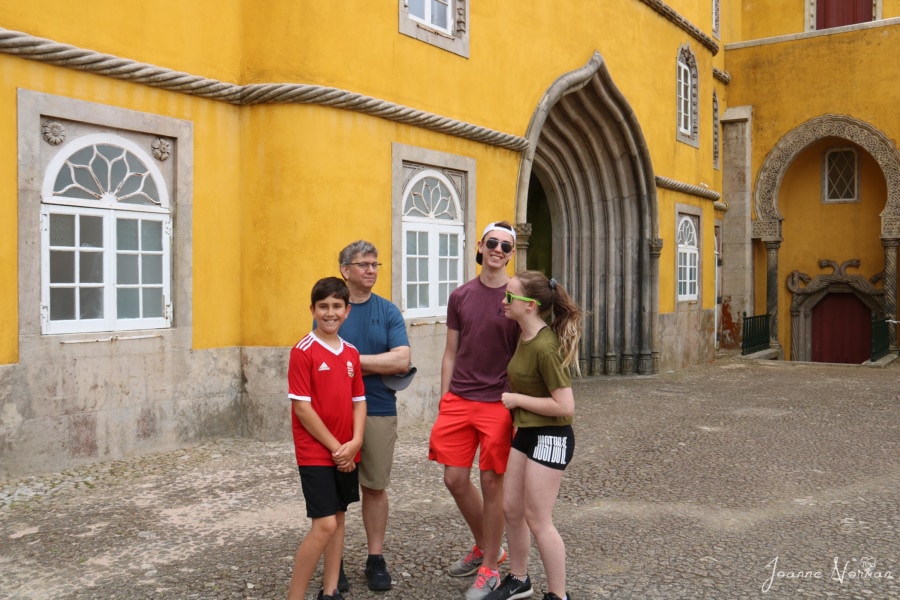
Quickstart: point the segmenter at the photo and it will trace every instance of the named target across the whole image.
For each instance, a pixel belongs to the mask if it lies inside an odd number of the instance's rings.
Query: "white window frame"
[[[172,220],[168,191],[162,174],[145,151],[129,139],[108,133],[96,133],[81,136],[63,145],[49,162],[44,174],[41,196],[41,331],[46,335],[94,332],[110,332],[169,328],[172,324],[172,254],[171,250]],[[54,192],[55,183],[60,170],[67,168],[66,161],[74,154],[82,149],[101,144],[112,145],[123,149],[141,162],[156,188],[158,204],[135,204],[120,202],[114,191],[106,190],[106,181],[99,184],[105,193],[95,200],[66,196]],[[50,280],[50,217],[58,214],[95,216],[103,219],[103,280],[101,285],[83,284],[78,279],[70,285],[54,286]],[[135,251],[119,252],[116,241],[117,221],[122,218],[143,221],[156,221],[161,223],[162,237],[162,251],[137,251],[138,255],[162,255],[162,282],[140,282],[135,285],[119,284],[116,273],[118,255],[135,254]],[[74,287],[76,291],[86,287],[102,287],[104,309],[102,317],[51,320],[51,291],[52,287]],[[119,289],[160,289],[162,296],[162,316],[120,319],[117,313],[117,296]],[[81,251],[76,247],[76,255]]]
[[[469,57],[469,0],[438,0],[446,3],[447,17],[447,28],[441,27],[434,24],[435,19],[431,15],[431,0],[424,0],[426,8],[426,15],[424,19],[410,13],[409,8],[409,0],[398,0],[399,8],[399,25],[398,30],[402,34],[442,49],[465,58]]]
[[[823,155],[822,170],[822,204],[835,204],[860,203],[860,165],[859,154],[856,148],[850,147],[836,147],[828,149]],[[851,197],[831,198],[830,158],[837,153],[846,153],[848,152],[853,155],[853,165],[852,169],[853,183],[852,182],[853,194]]]
[[[476,211],[476,162],[474,158],[393,142],[392,147],[392,270],[391,290],[393,303],[398,306],[406,319],[412,321],[414,325],[446,322],[446,311],[435,311],[436,314],[416,318],[406,310],[403,300],[406,294],[406,282],[404,278],[405,258],[404,201],[412,179],[425,169],[438,171],[451,182],[458,201],[463,234],[461,254],[462,258],[461,273],[463,282],[476,276],[475,248],[471,240],[477,240],[475,217]],[[407,217],[408,224],[414,226],[414,217]]]
[[[695,301],[699,299],[700,268],[699,253],[699,228],[695,222],[695,217],[688,215],[680,215],[678,221],[676,229],[677,258],[676,265],[676,289],[678,301]]]
[[[462,209],[458,192],[450,179],[439,170],[431,168],[422,168],[411,177],[404,187],[401,206],[406,207],[408,195],[416,184],[428,178],[433,178],[441,182],[450,192],[450,209],[456,218],[440,219],[432,214],[427,216],[404,210],[401,220],[402,299],[401,310],[407,318],[445,317],[447,312],[447,303],[440,300],[440,287],[445,286],[449,287],[445,296],[449,300],[449,293],[465,281],[465,229]],[[425,258],[429,277],[424,282],[410,282],[409,262],[415,258],[410,255],[407,235],[412,232],[426,233],[428,252]],[[427,306],[410,307],[409,286],[412,283],[427,287],[429,301]],[[438,251],[441,236],[458,235],[456,255],[451,257],[441,256]],[[455,277],[441,277],[442,262],[445,267],[448,261],[455,263]],[[428,206],[432,211],[436,207]]]
[[[684,44],[679,50],[676,65],[676,139],[692,146],[699,148],[699,140],[698,119],[699,115],[698,74],[696,57],[688,44]]]

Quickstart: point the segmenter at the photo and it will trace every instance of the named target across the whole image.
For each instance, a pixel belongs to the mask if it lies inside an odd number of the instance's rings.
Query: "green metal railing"
[[[884,318],[879,318],[874,313],[872,317],[871,334],[871,361],[876,361],[888,354],[890,345],[889,326],[888,319]]]
[[[750,354],[756,352],[770,348],[770,315],[767,314],[748,317],[745,311],[743,314],[742,337],[742,355]]]

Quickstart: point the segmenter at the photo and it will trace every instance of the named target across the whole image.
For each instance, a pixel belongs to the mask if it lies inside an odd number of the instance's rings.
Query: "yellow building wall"
[[[240,162],[239,109],[230,105],[162,91],[147,87],[24,60],[0,60],[0,129],[7,140],[16,140],[16,87],[183,119],[191,119],[195,125],[193,219],[193,317],[196,347],[230,346],[240,344],[240,246],[241,201],[239,169],[229,167]],[[3,324],[0,339],[0,364],[17,362],[18,303],[17,282],[18,233],[15,216],[18,212],[16,160],[11,158],[0,162],[0,185],[3,209],[0,272],[1,281],[11,282],[0,295],[0,318]],[[15,152],[15,143],[9,143],[7,152]]]
[[[788,132],[813,118],[828,114],[844,114],[870,124],[896,143],[900,136],[900,114],[891,108],[889,98],[895,97],[895,83],[900,77],[900,63],[887,58],[891,51],[900,46],[900,26],[889,26],[727,50],[726,65],[729,71],[738,74],[729,87],[729,102],[731,106],[752,105],[752,154],[751,177],[754,184],[766,156]],[[822,207],[820,201],[822,144],[816,144],[797,157],[786,174],[778,194],[778,207],[784,217],[778,276],[779,302],[778,337],[790,357],[790,295],[785,286],[786,277],[794,268],[813,276],[823,273],[816,264],[819,258],[830,258],[839,262],[852,258],[862,259],[860,273],[871,277],[883,265],[884,257],[879,240],[880,217],[886,198],[884,176],[869,154],[861,152],[863,203]],[[766,311],[766,249],[758,240],[754,245],[755,279],[755,315]]]
[[[247,148],[254,148],[254,160],[258,167],[245,173],[248,204],[253,208],[245,212],[244,234],[249,241],[244,248],[243,286],[245,301],[242,317],[244,345],[291,345],[311,328],[309,293],[314,282],[324,276],[340,276],[337,266],[338,252],[348,243],[363,238],[372,241],[379,250],[383,265],[374,291],[390,299],[392,279],[401,275],[392,271],[391,256],[392,141],[474,158],[477,162],[476,175],[477,229],[500,218],[514,222],[513,208],[519,153],[392,123],[385,120],[325,107],[272,105],[249,108],[245,122]]]
[[[723,52],[717,56],[644,3],[575,2],[564,5],[537,0],[508,3],[470,2],[470,58],[464,58],[398,33],[397,2],[357,3],[351,11],[327,2],[282,0],[263,3],[209,0],[187,3],[171,0],[135,5],[99,0],[89,8],[62,0],[22,3],[3,0],[4,28],[196,75],[240,84],[292,82],[336,87],[511,134],[523,135],[540,99],[559,76],[584,66],[596,50],[602,54],[613,79],[640,122],[656,174],[694,185],[720,186],[720,174],[712,169],[712,90],[720,88],[720,114],[726,107],[724,88],[712,78],[712,67],[724,68]],[[336,252],[346,243],[364,235],[390,254],[390,143],[397,142],[475,158],[477,227],[494,218],[513,218],[520,154],[339,109],[298,104],[241,107],[4,56],[0,84],[0,131],[14,132],[15,86],[190,120],[194,123],[193,319],[195,348],[287,344],[309,325],[307,291],[316,277],[335,273]],[[675,66],[680,45],[689,44],[697,58],[700,81],[700,148],[675,142]],[[712,202],[659,191],[660,236],[665,240],[660,264],[662,312],[674,310],[674,201],[706,206],[702,224],[705,248],[712,249]],[[0,295],[3,334],[0,338],[0,362],[16,361],[16,293],[9,289]],[[709,33],[712,9],[706,0],[670,2],[683,17]],[[15,281],[15,224],[3,219],[3,280]],[[703,307],[713,306],[714,261],[704,259]],[[10,161],[3,161],[0,182],[8,191],[3,202],[14,202],[15,178]],[[386,267],[375,291],[387,295],[394,274]],[[296,257],[289,271],[276,267],[284,256]],[[15,206],[5,205],[4,215],[14,214]]]
[[[747,41],[802,33],[806,31],[806,13],[809,8],[809,0],[722,0],[724,10],[729,10],[729,19],[734,15],[739,18],[740,27],[732,32],[737,35],[728,37],[729,42]],[[900,0],[879,0],[882,8],[881,19],[887,19],[900,16]]]

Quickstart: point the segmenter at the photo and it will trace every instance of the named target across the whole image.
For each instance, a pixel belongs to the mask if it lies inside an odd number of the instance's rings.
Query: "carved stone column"
[[[650,357],[650,362],[649,366],[646,355],[640,355],[639,373],[658,373],[660,365],[660,354],[658,336],[659,306],[659,298],[658,289],[654,289],[651,296],[650,327],[651,353]],[[650,261],[651,281],[659,282],[659,260],[663,247],[663,240],[660,238],[654,238],[650,240]]]
[[[532,225],[529,223],[515,223],[516,239],[516,253],[515,268],[516,272],[528,269],[527,258],[527,252],[530,242],[530,237],[532,233]]]
[[[894,238],[882,239],[882,244],[884,248],[884,278],[883,285],[884,293],[883,300],[885,315],[888,320],[897,320],[896,302],[897,294],[897,249],[900,244],[900,239]],[[890,347],[891,352],[898,352],[897,335],[897,329],[896,324],[891,323],[888,329],[889,333]]]
[[[781,241],[766,241],[765,245],[767,253],[766,304],[766,311],[770,318],[770,346],[779,351],[779,356],[781,356],[781,345],[778,339],[778,254],[780,247]]]

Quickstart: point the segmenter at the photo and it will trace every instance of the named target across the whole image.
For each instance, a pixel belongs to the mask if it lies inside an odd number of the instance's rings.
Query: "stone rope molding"
[[[882,219],[881,234],[883,238],[900,238],[900,152],[887,136],[870,124],[846,115],[828,114],[810,120],[796,127],[781,138],[765,159],[758,174],[755,193],[755,206],[757,218],[753,223],[753,238],[768,240],[781,239],[781,222],[783,218],[778,209],[778,192],[783,177],[793,160],[810,144],[825,137],[837,137],[849,140],[861,147],[873,157],[881,169],[886,180],[887,202],[881,214]]]
[[[717,192],[704,186],[694,185],[657,175],[655,179],[658,187],[675,191],[715,201],[720,200],[721,195]]]
[[[279,83],[240,85],[220,81],[84,49],[19,32],[0,28],[0,52],[28,59],[146,85],[152,87],[239,105],[248,105],[268,103],[297,103],[323,105],[359,112],[373,116],[520,152],[528,148],[529,143],[527,139],[371,97],[335,88],[307,84]]]
[[[702,45],[709,49],[714,57],[719,51],[719,45],[713,38],[705,34],[696,26],[691,23],[672,8],[660,0],[640,0],[662,16],[690,35]]]

